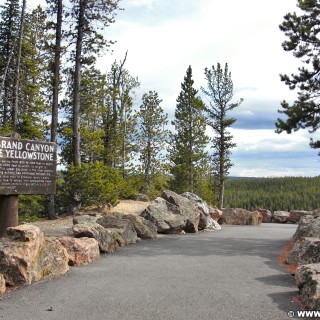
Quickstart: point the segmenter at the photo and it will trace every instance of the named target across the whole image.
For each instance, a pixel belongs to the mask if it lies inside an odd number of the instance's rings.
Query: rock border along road
[[[0,303],[0,317],[9,320],[87,320],[141,320],[181,320],[224,320],[289,319],[286,313],[290,310],[296,311],[301,308],[291,300],[297,291],[290,273],[281,267],[278,262],[279,254],[296,229],[296,225],[264,224],[260,227],[248,226],[224,226],[222,231],[209,232],[179,236],[175,235],[164,236],[157,240],[143,241],[137,244],[125,247],[110,255],[102,255],[98,261],[86,267],[74,267],[63,277],[34,284],[9,293]]]

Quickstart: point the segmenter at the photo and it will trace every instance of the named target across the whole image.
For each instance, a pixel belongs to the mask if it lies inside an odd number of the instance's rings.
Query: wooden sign
[[[30,140],[24,140],[2,137],[0,137],[0,194],[5,195],[34,194],[54,194],[55,192],[57,152],[57,148],[55,143]]]

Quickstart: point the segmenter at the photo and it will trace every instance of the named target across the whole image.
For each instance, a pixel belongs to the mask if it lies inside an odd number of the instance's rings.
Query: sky
[[[98,68],[107,72],[113,62],[123,60],[127,50],[128,55],[125,67],[133,77],[138,77],[141,85],[136,92],[135,106],[140,106],[142,95],[150,90],[156,90],[162,100],[162,106],[172,121],[176,103],[187,68],[191,65],[196,88],[206,104],[206,99],[201,92],[200,87],[205,87],[204,69],[213,65],[228,63],[234,86],[234,101],[244,98],[243,102],[231,115],[238,120],[230,130],[237,145],[232,151],[231,159],[234,164],[230,171],[230,175],[252,177],[297,176],[316,176],[320,174],[319,150],[309,148],[309,137],[320,138],[318,133],[312,135],[306,130],[296,132],[290,135],[283,133],[279,135],[275,133],[275,122],[280,115],[277,111],[284,99],[291,102],[296,98],[296,92],[291,91],[280,80],[280,74],[296,73],[300,63],[292,54],[283,50],[281,44],[286,38],[279,28],[286,13],[297,11],[296,0],[270,0],[266,1],[248,0],[196,0],[121,0],[120,5],[124,10],[118,12],[115,23],[109,26],[105,31],[106,39],[117,41],[111,48],[112,52],[108,52],[98,59]]]
[[[297,11],[296,0],[270,0],[266,1],[246,0],[231,0],[227,1],[213,0],[123,0],[120,5],[125,9],[118,13],[115,23],[108,28],[106,35],[108,39],[117,40],[116,44],[112,46],[113,54],[99,58],[99,65],[107,69],[114,60],[121,61],[128,50],[126,67],[133,76],[138,76],[141,86],[137,93],[137,100],[141,102],[141,95],[150,90],[156,90],[163,101],[162,106],[172,119],[177,99],[188,66],[191,65],[196,88],[205,87],[204,69],[213,65],[228,63],[234,86],[234,101],[244,98],[243,102],[232,114],[237,120],[231,131],[238,146],[232,150],[231,160],[235,164],[230,171],[231,176],[316,176],[320,174],[319,150],[311,149],[309,145],[310,133],[306,130],[296,132],[290,135],[285,133],[279,134],[275,133],[275,122],[280,115],[277,111],[284,99],[291,102],[296,98],[296,92],[291,91],[280,80],[279,74],[294,74],[301,63],[292,54],[283,50],[281,44],[286,38],[279,28],[286,13]],[[204,102],[207,100],[199,90]]]

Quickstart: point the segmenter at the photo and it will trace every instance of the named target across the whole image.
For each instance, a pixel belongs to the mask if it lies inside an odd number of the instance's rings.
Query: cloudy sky
[[[188,66],[192,66],[196,89],[206,85],[204,78],[204,67],[210,68],[219,62],[223,65],[227,62],[232,73],[235,94],[234,100],[245,99],[233,115],[238,119],[231,131],[238,146],[233,150],[232,159],[234,166],[229,174],[237,176],[315,176],[320,174],[320,164],[317,150],[312,150],[309,146],[310,134],[306,131],[300,131],[290,135],[274,133],[276,120],[279,116],[278,111],[282,100],[294,101],[296,93],[289,90],[279,79],[279,74],[296,72],[300,62],[283,50],[280,44],[286,39],[278,27],[286,13],[296,11],[296,0],[270,0],[266,1],[248,0],[231,0],[227,1],[213,0],[122,0],[122,6],[125,10],[119,13],[114,24],[107,29],[107,37],[118,42],[112,47],[113,55],[107,55],[99,60],[100,67],[106,70],[114,60],[121,60],[128,49],[127,68],[133,76],[138,76],[142,86],[137,92],[137,104],[141,101],[141,95],[150,90],[156,90],[163,101],[162,105],[167,113],[173,116],[177,97]]]
[[[98,60],[99,68],[107,72],[114,60],[121,61],[128,50],[126,69],[141,82],[141,87],[136,93],[136,105],[140,106],[142,94],[155,89],[163,100],[162,106],[172,119],[177,97],[188,66],[192,66],[196,89],[206,85],[204,78],[204,67],[210,68],[219,62],[223,65],[228,63],[234,85],[235,101],[243,97],[244,101],[231,115],[238,119],[231,131],[237,144],[232,153],[233,167],[230,174],[236,176],[316,176],[320,174],[320,159],[317,154],[319,150],[312,150],[309,146],[310,134],[306,131],[299,131],[291,135],[274,133],[280,102],[285,99],[291,102],[295,99],[296,93],[291,91],[280,81],[279,73],[295,73],[299,65],[299,61],[283,50],[280,44],[286,39],[278,27],[286,13],[296,11],[296,0],[270,0],[266,1],[248,0],[232,0],[226,1],[211,0],[121,0],[121,6],[124,10],[119,12],[114,23],[105,32],[107,39],[118,41],[112,47],[113,53],[108,53]]]

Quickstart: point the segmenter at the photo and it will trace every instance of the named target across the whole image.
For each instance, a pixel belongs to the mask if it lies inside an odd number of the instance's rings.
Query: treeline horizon
[[[301,210],[312,211],[318,209],[320,206],[320,176],[312,177],[299,177],[290,176],[286,177],[251,177],[230,177],[225,184],[225,207],[242,208],[251,211],[257,208],[261,208],[266,209],[272,212],[277,211],[284,211]]]

